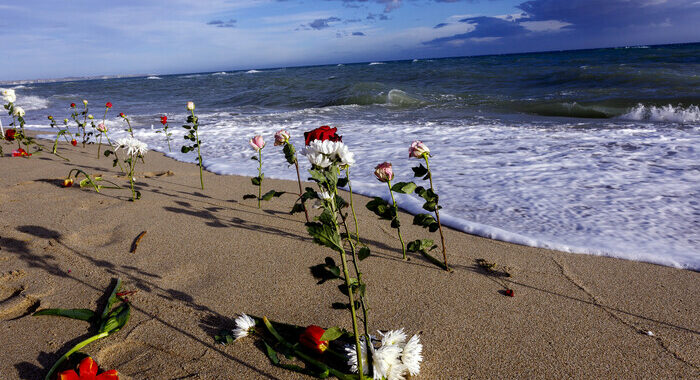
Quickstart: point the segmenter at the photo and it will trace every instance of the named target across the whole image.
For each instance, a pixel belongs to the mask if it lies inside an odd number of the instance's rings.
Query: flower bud
[[[63,120],[65,124],[67,124],[69,120],[66,118]]]
[[[167,116],[161,116],[160,119],[160,121],[162,125],[166,125],[167,123]]]
[[[71,103],[70,106],[71,108],[75,108],[76,106],[76,104],[75,103]]]
[[[304,346],[318,354],[323,354],[328,347],[328,341],[321,341],[320,339],[325,332],[324,328],[314,325],[309,325],[299,337],[299,342]]]
[[[88,119],[93,120],[91,119],[95,119],[94,118],[92,114],[89,114],[88,117]]]
[[[420,141],[414,141],[409,148],[409,158],[413,157],[416,158],[423,158],[425,154],[430,155],[430,151],[428,147],[423,143]]]
[[[257,152],[264,148],[265,144],[263,137],[261,135],[257,135],[251,139],[250,138],[249,143],[253,149]]]
[[[388,182],[393,180],[394,176],[393,171],[392,164],[388,162],[384,162],[376,166],[374,173],[377,178],[380,182]]]
[[[122,113],[119,114],[120,117],[125,118],[128,116],[122,112]]]
[[[88,102],[88,101],[84,99],[83,101],[82,99],[83,104],[87,106]]]
[[[69,187],[73,186],[74,182],[74,180],[69,178],[63,180],[62,187],[66,188]]]
[[[97,126],[97,130],[101,132],[106,132],[107,130],[106,125],[105,127],[104,123],[99,123]]]
[[[283,145],[289,141],[290,135],[286,130],[281,130],[277,132],[276,132],[274,138],[275,136],[275,141],[274,145],[276,146]]]
[[[73,139],[72,138],[71,143],[73,146],[77,146],[77,140]]]
[[[53,120],[54,119],[53,116],[49,115],[48,118],[49,120]]]
[[[195,109],[195,105],[194,102],[190,101],[188,101],[186,106],[187,110],[192,111]]]
[[[112,108],[112,103],[110,102],[108,102],[105,104],[106,108]]]

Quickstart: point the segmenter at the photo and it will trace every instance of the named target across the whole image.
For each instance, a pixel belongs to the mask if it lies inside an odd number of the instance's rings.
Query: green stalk
[[[356,313],[355,309],[354,298],[351,286],[346,254],[344,248],[339,251],[340,254],[343,272],[346,286],[350,303],[350,309],[353,326],[353,332],[355,339],[356,352],[358,356],[358,371],[360,380],[364,379],[362,359],[361,356],[361,345]],[[337,235],[341,236],[339,227],[337,221],[337,215],[341,213],[336,209],[335,198],[333,198],[327,202],[331,205],[331,209],[334,214],[334,225]],[[337,188],[331,193],[333,194],[337,194]],[[366,344],[372,344],[369,340]]]
[[[262,149],[261,147],[258,151],[259,155],[258,162],[259,160],[259,166],[258,170],[259,176],[258,174],[259,182],[259,186],[258,184],[259,189],[259,193],[257,202],[258,204],[258,208],[261,208],[261,192],[263,180],[262,173]]]
[[[388,179],[387,183],[391,197],[393,203],[394,213],[398,221],[398,208],[393,192],[391,188],[391,181],[389,180]],[[397,227],[398,236],[402,246],[403,260],[407,260],[406,254],[406,250],[404,242],[401,234],[400,227]]]
[[[300,175],[298,162],[296,156],[296,151],[295,153],[294,162],[295,164],[298,181],[299,189],[300,192],[299,195],[301,199],[303,193]],[[307,223],[310,222],[308,211],[306,207],[304,199],[300,200],[305,213],[305,216]]]
[[[136,201],[135,195],[133,175],[135,167],[135,163],[134,156],[131,156],[129,164],[130,166],[130,171],[129,176],[132,194],[132,201]]]
[[[353,197],[353,193],[350,178],[350,166],[348,165],[346,169],[346,174],[348,181],[348,182],[350,205],[353,217],[355,229],[356,240],[356,244],[360,245],[359,244],[359,226],[357,220],[356,214],[354,208]]]
[[[100,159],[101,143],[102,135],[106,132],[101,132],[98,146],[97,158],[98,160]],[[107,112],[109,108],[105,107],[105,112],[103,118],[102,124],[106,131],[106,124],[105,126],[106,116]]]
[[[67,353],[60,357],[46,375],[45,380],[51,380],[53,374],[59,366],[62,363],[71,355],[90,343],[94,341],[105,337],[109,335],[109,332],[103,332],[93,336],[77,344],[70,350]]]
[[[435,212],[436,216],[436,220],[438,224],[441,240],[442,252],[444,261],[445,269],[448,271],[450,271],[447,261],[446,254],[446,248],[444,236],[443,231],[441,225],[439,213],[439,207],[437,203],[436,204]],[[430,170],[429,165],[428,155],[424,154],[423,156],[425,160],[429,178],[431,190],[434,192],[433,182],[432,178],[432,174]]]
[[[197,144],[198,154],[199,165],[200,177],[201,189],[204,190],[203,180],[202,167],[202,162],[200,146],[201,145],[198,136],[198,118],[197,120],[194,114],[194,110],[191,110],[192,115],[195,128],[195,132]],[[260,208],[260,206],[257,207]]]
[[[117,153],[117,149],[115,149],[108,136],[107,132],[104,132],[105,136],[107,139],[109,145],[114,149],[113,152],[117,160],[117,164],[118,164],[122,173],[126,173],[125,172],[121,164]]]
[[[84,120],[82,126],[83,131],[83,135],[82,144],[83,148],[85,148],[86,142],[86,124],[88,112],[88,106],[86,105],[84,105],[84,112],[85,112],[84,116]]]

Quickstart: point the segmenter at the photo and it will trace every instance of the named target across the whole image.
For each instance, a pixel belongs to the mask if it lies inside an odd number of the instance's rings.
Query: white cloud
[[[544,21],[522,21],[518,23],[528,30],[534,32],[554,32],[559,31],[564,28],[573,24],[556,20],[548,20]]]

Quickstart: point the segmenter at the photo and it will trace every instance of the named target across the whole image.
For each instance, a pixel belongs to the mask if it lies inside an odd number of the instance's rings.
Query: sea
[[[260,133],[268,143],[263,152],[265,177],[296,180],[294,168],[287,165],[280,147],[273,146],[273,133],[286,128],[299,151],[303,146],[303,132],[324,125],[335,126],[358,160],[350,172],[354,192],[389,199],[388,188],[373,177],[374,166],[385,161],[392,162],[397,181],[415,181],[411,168],[420,162],[407,156],[411,141],[422,140],[431,150],[430,164],[441,203],[443,224],[465,232],[509,242],[578,253],[602,255],[700,271],[700,43],[470,57],[336,64],[319,66],[230,70],[217,72],[3,82],[0,87],[16,89],[17,104],[25,108],[29,127],[51,136],[47,115],[61,120],[70,114],[69,104],[89,100],[90,113],[101,121],[107,100],[114,105],[106,117],[113,139],[125,135],[125,122],[117,116],[121,111],[130,117],[137,138],[146,142],[149,148],[181,161],[195,162],[196,154],[182,154],[186,101],[194,101],[199,119],[205,170],[224,175],[257,175],[257,167],[247,140]],[[400,207],[412,213],[421,212],[421,202],[413,195],[398,196]],[[158,120],[166,114],[173,137],[172,152],[168,147]],[[299,157],[304,170],[310,166],[304,157]],[[431,237],[427,231],[410,239]],[[0,116],[6,126],[9,118]]]

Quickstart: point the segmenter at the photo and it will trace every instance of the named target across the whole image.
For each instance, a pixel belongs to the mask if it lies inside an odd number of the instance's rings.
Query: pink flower
[[[275,141],[274,145],[276,146],[283,145],[289,141],[290,135],[286,130],[281,130],[277,132],[276,132],[274,138],[275,136]]]
[[[106,132],[107,130],[106,125],[105,127],[104,123],[99,123],[97,126],[97,130],[101,132]]]
[[[423,158],[425,154],[430,155],[430,151],[428,147],[423,143],[420,141],[414,141],[409,148],[409,158],[413,157],[418,158]]]
[[[257,135],[251,139],[250,138],[249,143],[253,149],[257,152],[264,148],[265,144],[265,143],[262,136],[261,135]]]
[[[388,162],[384,162],[376,166],[374,173],[378,180],[382,182],[387,182],[393,180],[394,176],[393,171],[392,164]]]

